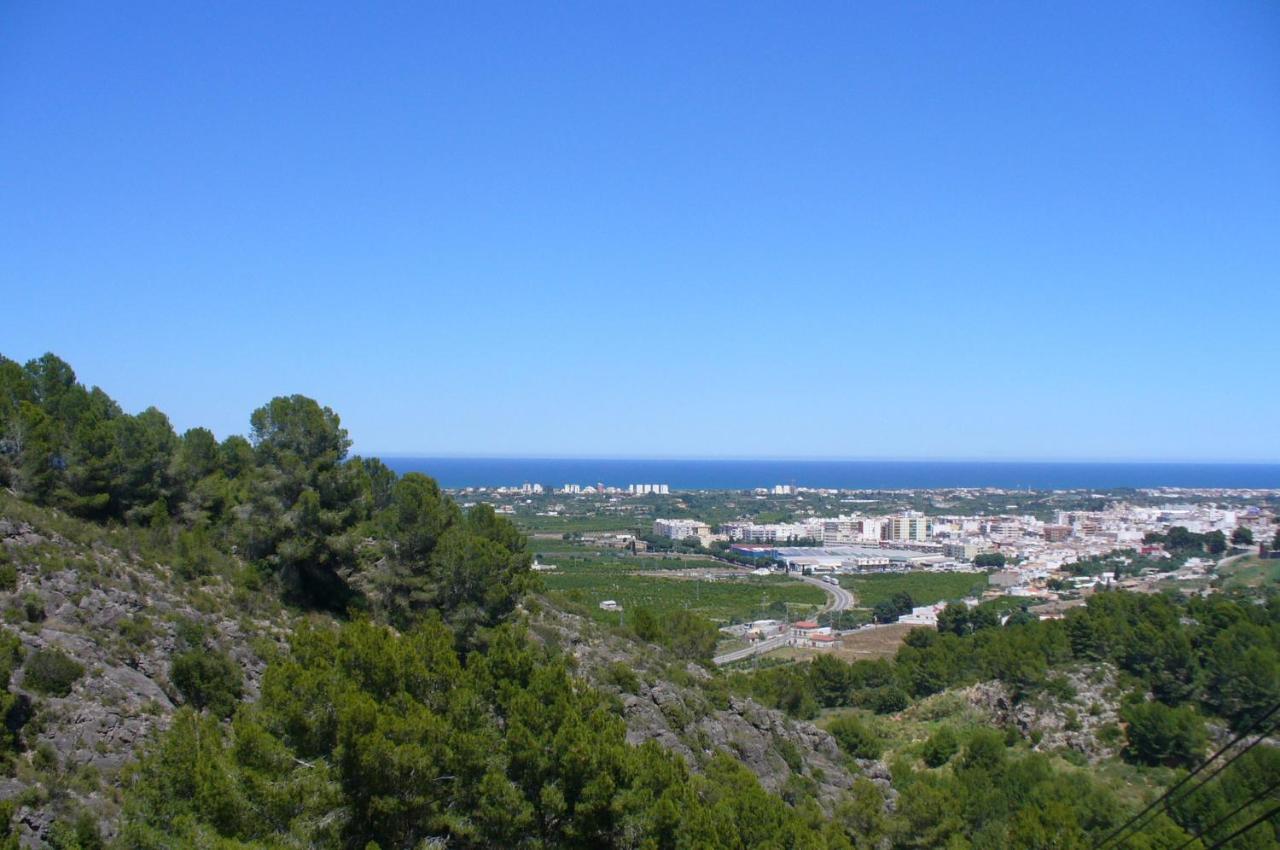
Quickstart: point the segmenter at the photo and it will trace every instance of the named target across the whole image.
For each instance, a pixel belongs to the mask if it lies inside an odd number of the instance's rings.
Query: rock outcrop
[[[979,683],[962,691],[968,703],[989,717],[996,726],[1013,725],[1032,742],[1033,748],[1040,751],[1070,750],[1080,753],[1092,763],[1116,755],[1121,737],[1115,733],[1118,727],[1116,670],[1109,665],[1101,664],[1066,670],[1058,674],[1064,680],[1060,688],[1016,701],[1006,685],[996,681]]]
[[[615,692],[621,702],[629,741],[635,744],[652,740],[682,757],[695,771],[718,751],[730,754],[755,773],[767,790],[785,795],[788,783],[803,782],[825,805],[851,786],[860,773],[887,788],[887,775],[880,777],[877,763],[868,763],[863,770],[855,773],[830,734],[809,723],[793,720],[783,713],[713,687],[711,673],[696,664],[675,662],[660,648],[621,637],[586,619],[545,605],[529,618],[535,636],[569,654],[578,664],[578,672],[606,691]]]

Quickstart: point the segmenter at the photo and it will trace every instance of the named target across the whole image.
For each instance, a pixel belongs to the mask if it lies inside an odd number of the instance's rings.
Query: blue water
[[[1009,489],[1085,489],[1169,487],[1208,488],[1280,488],[1280,464],[1109,463],[755,460],[673,460],[385,457],[384,461],[399,473],[415,471],[433,475],[445,488],[512,485],[538,483],[556,488],[568,483],[620,486],[636,483],[665,483],[676,489],[746,489],[780,484],[840,489],[915,489],[961,487],[993,487]]]

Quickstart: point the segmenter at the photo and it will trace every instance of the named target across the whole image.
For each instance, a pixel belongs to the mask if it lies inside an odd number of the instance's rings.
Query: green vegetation
[[[1222,531],[1214,531],[1202,534],[1190,532],[1187,528],[1180,526],[1173,526],[1164,534],[1152,532],[1145,535],[1142,541],[1147,544],[1162,544],[1169,553],[1177,555],[1194,555],[1206,553],[1210,555],[1220,555],[1227,550],[1227,538]]]
[[[721,622],[740,622],[775,613],[777,604],[798,606],[803,610],[812,610],[824,604],[826,597],[823,591],[805,583],[779,576],[760,577],[737,574],[711,580],[674,572],[693,568],[699,575],[718,566],[712,563],[653,559],[631,559],[617,557],[587,560],[557,559],[559,571],[542,576],[546,589],[590,608],[592,616],[602,622],[623,622],[631,609],[645,608],[658,613],[687,610]],[[616,600],[624,609],[623,615],[598,610],[599,601]]]
[[[23,685],[27,688],[38,693],[58,697],[63,697],[69,694],[74,684],[84,673],[83,666],[58,649],[42,649],[29,654],[24,669]]]
[[[677,610],[659,614],[642,607],[633,612],[630,626],[633,632],[639,639],[660,644],[668,649],[678,657],[707,663],[711,660],[720,637],[717,627],[705,618],[685,610]]]
[[[1230,565],[1218,571],[1223,580],[1223,587],[1227,589],[1265,587],[1280,584],[1280,560],[1275,559],[1263,560],[1254,555],[1249,555],[1232,561]]]
[[[1172,708],[1158,702],[1143,702],[1125,707],[1124,718],[1126,723],[1127,755],[1136,761],[1151,765],[1193,767],[1205,754],[1207,738],[1202,720],[1193,709],[1187,706]]]
[[[827,726],[827,731],[831,733],[843,751],[855,758],[864,759],[878,759],[883,749],[882,740],[868,724],[854,715],[845,715],[830,722]]]
[[[1176,569],[1186,561],[1186,554],[1179,554],[1169,558],[1143,556],[1135,549],[1118,549],[1102,555],[1077,561],[1067,565],[1066,569],[1076,576],[1096,576],[1109,572],[1119,577],[1140,575],[1144,572],[1158,572]]]
[[[770,669],[749,677],[740,673],[734,685],[798,716],[812,716],[818,707],[856,706],[884,711],[886,694],[899,693],[918,699],[982,679],[997,679],[1008,685],[1016,699],[1061,686],[1050,672],[1067,664],[1106,661],[1115,665],[1166,707],[1195,706],[1241,730],[1280,700],[1280,596],[1262,606],[1220,597],[1179,599],[1163,596],[1105,592],[1091,596],[1087,607],[1072,609],[1064,620],[1011,619],[1003,628],[994,617],[955,631],[913,630],[894,661],[862,661],[846,664],[833,658],[810,664],[807,669]],[[1186,715],[1154,715],[1150,717],[1152,729],[1184,729],[1193,725]]]
[[[929,737],[922,748],[921,757],[926,766],[933,768],[938,768],[947,763],[959,751],[960,741],[952,726],[943,726]]]
[[[457,626],[462,641],[510,617],[519,596],[533,584],[522,534],[485,505],[465,514],[425,475],[398,477],[380,461],[346,456],[351,441],[336,412],[300,395],[276,397],[250,414],[251,440],[234,435],[219,443],[209,431],[198,427],[176,436],[164,414],[152,407],[138,415],[127,415],[103,390],[83,388],[67,364],[51,354],[21,365],[0,356],[0,434],[7,449],[0,453],[0,482],[35,504],[57,507],[79,517],[150,529],[150,546],[174,553],[176,571],[189,579],[230,563],[226,553],[238,552],[288,600],[312,608],[331,611],[370,610],[404,626],[430,609]]]
[[[7,765],[20,748],[19,731],[25,723],[28,706],[26,700],[9,690],[12,675],[21,661],[23,653],[21,643],[17,635],[7,632],[0,632],[0,686],[4,686],[0,693],[0,717],[4,724],[4,731],[0,733],[0,765]],[[8,825],[8,820],[0,816],[0,831]],[[0,840],[0,850],[4,850],[5,844]],[[0,833],[0,839],[6,837]]]
[[[982,568],[993,568],[997,569],[1005,567],[1006,559],[1004,553],[994,552],[991,553],[981,553],[975,556],[973,561],[974,566]]]
[[[873,609],[873,615],[875,622],[883,624],[896,622],[902,616],[910,613],[916,605],[910,594],[904,591],[898,591],[889,598],[876,603]]]
[[[129,790],[122,841],[129,847],[203,846],[348,848],[353,847],[703,847],[852,847],[840,823],[823,819],[812,804],[794,808],[765,792],[747,770],[722,754],[709,760],[703,775],[691,775],[680,760],[654,743],[627,746],[623,721],[605,697],[573,680],[563,660],[547,657],[514,628],[496,630],[485,653],[460,657],[451,631],[439,621],[423,623],[404,635],[365,621],[334,629],[308,626],[295,635],[290,655],[269,667],[260,703],[242,706],[229,726],[184,710],[147,755]]]
[[[945,600],[957,600],[980,594],[987,586],[987,576],[983,573],[908,572],[904,573],[883,573],[839,577],[841,586],[856,593],[858,604],[863,607],[873,608],[881,602],[891,601],[896,594],[906,593],[917,606],[928,605]]]
[[[187,704],[198,710],[208,709],[216,717],[227,717],[233,712],[242,695],[243,677],[239,666],[224,653],[200,649],[191,649],[174,657],[170,674],[171,680]]]
[[[586,532],[635,532],[652,525],[652,519],[642,520],[631,514],[619,515],[602,514],[593,510],[581,516],[550,516],[526,513],[519,517],[519,527],[529,532],[560,532],[574,534],[580,534]]]
[[[1006,627],[987,617],[945,633],[914,629],[895,660],[846,662],[824,655],[811,662],[731,675],[729,686],[803,719],[840,711],[827,725],[841,733],[850,752],[883,750],[892,767],[900,804],[889,822],[893,847],[1091,847],[1138,797],[1124,802],[1136,787],[1165,785],[1180,776],[1167,768],[1194,764],[1207,753],[1204,717],[1219,717],[1239,731],[1280,701],[1280,596],[1260,606],[1246,599],[1169,597],[1104,591],[1060,621],[1012,620]],[[992,678],[1007,684],[1015,700],[1047,700],[1070,707],[1076,693],[1055,671],[1068,666],[1103,663],[1115,664],[1128,695],[1122,713],[1128,731],[1100,729],[1099,738],[1123,738],[1128,773],[1083,770],[1078,753],[1054,755],[1026,752],[1039,738],[1024,739],[1013,727],[1002,732],[984,730],[962,710],[948,706],[949,688]],[[1280,751],[1262,746],[1246,754],[1205,791],[1177,804],[1121,846],[1177,848],[1197,831],[1241,808],[1229,821],[1238,826],[1266,810],[1265,791],[1280,782]],[[867,713],[899,712],[892,726],[865,719]],[[1275,844],[1261,832],[1252,837],[1262,843],[1229,846],[1270,847]],[[1117,775],[1123,777],[1121,788],[1108,787]],[[1256,794],[1264,800],[1240,806]]]

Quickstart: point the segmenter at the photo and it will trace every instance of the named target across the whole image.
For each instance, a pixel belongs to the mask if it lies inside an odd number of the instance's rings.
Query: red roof
[[[808,620],[794,623],[794,628],[799,629],[816,629],[820,627],[816,621]]]
[[[811,640],[822,642],[834,642],[836,638],[831,634],[819,634],[811,636]]]

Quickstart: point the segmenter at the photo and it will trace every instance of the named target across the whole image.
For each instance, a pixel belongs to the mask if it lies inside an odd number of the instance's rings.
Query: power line
[[[1166,808],[1175,803],[1186,799],[1222,772],[1234,762],[1254,747],[1262,743],[1265,739],[1265,732],[1234,754],[1195,784],[1184,791],[1176,795],[1176,799],[1171,795],[1183,784],[1201,770],[1206,767],[1219,755],[1224,751],[1226,747],[1216,753],[1180,782],[1167,791],[1142,813],[1140,813],[1141,823],[1135,824],[1135,828],[1146,825],[1152,818],[1142,816],[1157,804],[1164,800]],[[1248,732],[1236,738],[1236,742]]]
[[[1095,846],[1095,850],[1100,850],[1116,840],[1163,802],[1167,800],[1197,775],[1234,746],[1253,732],[1280,710],[1280,703],[1277,703],[1242,732],[1200,764],[1186,776],[1168,789],[1141,811],[1103,838],[1101,842]],[[1260,742],[1261,738],[1247,746],[1244,751],[1235,755],[1222,766],[1224,768],[1246,751]],[[1188,795],[1221,771],[1220,767],[1194,787],[1188,790]]]
[[[1276,806],[1265,813],[1237,830],[1222,840],[1210,846],[1207,850],[1216,850],[1232,840],[1249,831],[1260,824],[1280,813],[1280,806]]]
[[[1280,787],[1280,779],[1273,784],[1251,797],[1227,814],[1221,817],[1215,822],[1199,831],[1173,850],[1183,850],[1196,841],[1216,830],[1253,804],[1259,802]]]

